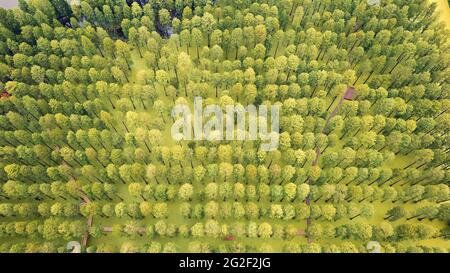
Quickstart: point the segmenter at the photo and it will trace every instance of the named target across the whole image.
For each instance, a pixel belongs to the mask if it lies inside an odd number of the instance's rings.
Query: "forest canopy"
[[[379,241],[382,252],[393,253],[449,252],[450,192],[449,188],[450,68],[449,30],[438,19],[435,2],[420,0],[383,0],[372,6],[367,0],[217,0],[83,0],[69,4],[63,0],[19,0],[19,7],[0,11],[0,252],[70,252],[68,241],[80,242],[83,252],[95,253],[114,252],[206,252],[247,252],[340,253],[371,252],[366,246],[369,241]],[[202,97],[206,105],[280,105],[279,149],[269,152],[261,150],[259,141],[176,141],[169,135],[173,120],[170,110],[177,105],[193,105],[194,97]]]

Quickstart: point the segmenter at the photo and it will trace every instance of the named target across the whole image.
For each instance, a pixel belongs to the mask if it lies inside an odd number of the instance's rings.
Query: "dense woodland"
[[[86,252],[346,252],[369,252],[365,245],[370,241],[379,241],[383,252],[449,252],[450,192],[449,188],[450,70],[449,30],[437,20],[436,5],[422,0],[381,0],[381,4],[372,6],[361,0],[221,0],[217,1],[197,0],[82,0],[80,5],[69,5],[63,0],[19,0],[20,8],[0,11],[0,248],[0,252],[68,252],[67,241],[79,241]],[[192,105],[194,96],[204,97],[206,104],[281,105],[281,129],[279,150],[268,152],[261,151],[259,141],[174,141],[170,135],[172,106],[180,104]],[[357,96],[344,100],[345,91],[353,87]]]

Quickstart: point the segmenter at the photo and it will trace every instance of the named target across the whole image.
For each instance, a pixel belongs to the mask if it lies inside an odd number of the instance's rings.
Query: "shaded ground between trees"
[[[444,22],[446,23],[447,27],[450,27],[450,10],[448,0],[432,0],[432,2],[436,2],[438,6],[437,10],[440,15],[440,19]]]

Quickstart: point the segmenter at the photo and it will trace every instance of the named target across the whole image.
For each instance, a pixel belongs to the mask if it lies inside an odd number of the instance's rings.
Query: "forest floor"
[[[450,29],[450,9],[449,4],[447,0],[432,0],[432,2],[436,2],[438,5],[438,11],[440,14],[441,20],[445,22],[446,22],[447,27],[449,27]]]

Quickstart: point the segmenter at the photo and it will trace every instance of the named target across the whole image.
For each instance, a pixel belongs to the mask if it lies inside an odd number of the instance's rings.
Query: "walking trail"
[[[92,226],[93,222],[93,217],[91,214],[88,218],[87,223],[87,228],[84,235],[83,234],[82,243],[82,248],[85,249],[86,249],[88,242],[89,236],[89,232]],[[79,194],[83,201],[83,203],[90,203],[91,201],[87,195],[83,192],[80,190]]]
[[[355,98],[356,94],[356,90],[352,87],[347,87],[346,91],[345,92],[334,109],[329,116],[326,121],[323,131],[325,131],[328,127],[330,119],[337,115],[337,112],[338,114],[340,108],[345,100],[352,100]],[[321,155],[321,151],[319,147],[316,147],[316,155],[315,159],[312,163],[312,166],[317,166]],[[312,218],[308,216],[307,221],[307,226],[306,231],[308,230],[309,227],[312,223]],[[308,206],[311,206],[311,200],[310,195],[308,195],[305,201]],[[308,237],[307,231],[304,235],[308,238],[308,243],[312,243],[312,239]],[[311,179],[309,177],[308,182],[310,186],[312,183]]]

